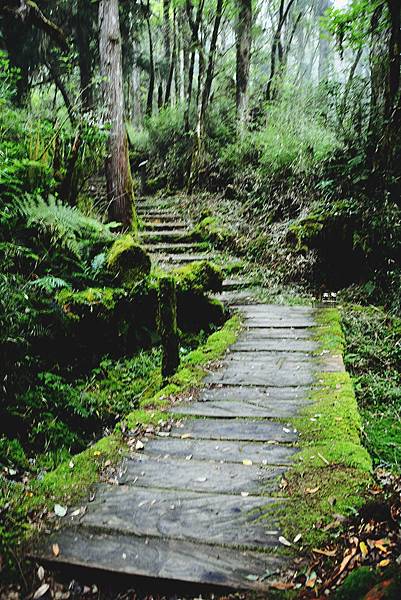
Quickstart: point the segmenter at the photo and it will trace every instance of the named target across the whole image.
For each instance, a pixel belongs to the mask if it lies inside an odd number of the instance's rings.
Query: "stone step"
[[[228,278],[223,281],[223,292],[228,291],[239,290],[243,290],[244,288],[248,288],[254,285],[254,283],[252,280],[239,278]]]
[[[166,538],[229,546],[238,546],[257,549],[277,545],[279,533],[277,522],[272,513],[272,507],[283,503],[283,500],[257,496],[225,495],[193,492],[186,490],[165,490],[133,487],[129,485],[122,485],[114,489],[109,486],[98,488],[96,498],[88,507],[87,512],[80,518],[80,527],[108,533],[114,532],[143,537]],[[269,514],[269,528],[261,519]]]
[[[196,253],[201,251],[205,249],[205,244],[201,243],[191,242],[179,242],[175,243],[162,243],[148,244],[144,246],[147,251],[151,253],[158,254],[168,254],[189,253],[191,252]]]
[[[143,229],[146,231],[159,231],[180,230],[184,230],[188,229],[188,224],[182,221],[167,221],[163,220],[162,222],[154,221],[147,221],[143,223]]]
[[[266,466],[206,461],[186,460],[176,459],[166,455],[160,459],[138,454],[132,456],[124,461],[122,468],[122,474],[119,480],[120,484],[144,488],[151,488],[184,490],[198,492],[225,494],[237,494],[246,493],[258,495],[263,489],[264,493],[276,489],[278,478],[284,473],[284,468],[279,466]]]
[[[164,230],[157,231],[143,230],[139,232],[139,236],[142,242],[146,243],[155,242],[192,242],[192,237],[191,233],[185,230],[177,229],[170,230],[162,229]]]
[[[251,305],[257,302],[254,294],[252,290],[248,289],[242,290],[226,290],[219,294],[214,295],[213,297],[227,305],[232,306],[237,306]]]
[[[152,258],[158,262],[181,264],[185,264],[193,262],[198,262],[208,260],[213,260],[214,256],[213,254],[186,254],[182,253],[172,254],[162,254],[164,255],[150,253]]]
[[[144,538],[130,535],[102,533],[78,527],[55,532],[42,540],[31,552],[31,557],[58,568],[66,564],[70,569],[74,567],[97,569],[104,572],[156,579],[161,586],[164,581],[187,582],[194,584],[204,584],[226,588],[265,591],[269,589],[269,579],[263,578],[267,574],[278,573],[287,567],[289,561],[283,557],[255,552],[172,539]],[[59,555],[55,557],[51,547],[57,543],[60,549]]]
[[[242,357],[244,352],[249,352],[250,354],[271,351],[287,353],[288,352],[299,352],[310,353],[314,351],[318,348],[318,343],[307,339],[298,339],[264,338],[266,339],[255,338],[247,332],[230,348],[230,352],[240,352]]]
[[[211,401],[184,403],[180,403],[169,411],[176,414],[218,418],[287,418],[297,416],[302,408],[306,405],[304,402],[291,401],[278,403],[272,401],[261,404],[256,403],[251,400],[247,402],[242,400],[220,400],[215,402]]]
[[[205,379],[205,383],[215,385],[246,386],[250,387],[255,386],[278,387],[290,387],[307,386],[312,385],[315,379],[314,372],[317,367],[314,368],[309,362],[286,361],[284,360],[281,364],[276,361],[269,361],[268,363],[260,362],[253,365],[249,363],[243,364],[237,361],[227,361],[222,365],[224,369],[214,372]]]

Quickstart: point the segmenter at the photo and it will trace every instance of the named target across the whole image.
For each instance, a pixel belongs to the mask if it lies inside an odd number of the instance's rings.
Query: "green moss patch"
[[[217,217],[209,215],[201,219],[194,227],[191,233],[193,239],[212,243],[218,247],[223,247],[231,245],[235,239],[235,234],[226,227],[222,225]]]
[[[86,313],[88,309],[92,312],[95,309],[100,316],[103,313],[109,313],[113,311],[118,303],[127,293],[121,288],[95,288],[91,287],[80,291],[73,291],[68,289],[64,289],[59,292],[56,297],[58,304],[62,307],[63,311],[68,318],[74,319],[78,319]]]
[[[345,372],[324,372],[316,374],[316,382],[311,393],[311,403],[307,404],[300,415],[292,419],[292,423],[299,433],[300,449],[293,466],[286,476],[288,484],[286,489],[289,499],[281,516],[282,527],[289,539],[298,533],[302,533],[304,545],[311,546],[324,542],[330,534],[323,526],[334,520],[334,513],[346,515],[362,506],[372,467],[370,456],[360,442],[361,420],[350,376]],[[314,335],[320,344],[318,354],[325,357],[341,354],[344,343],[339,314],[336,309],[322,309],[317,314],[318,326]]]
[[[145,251],[135,240],[131,234],[126,234],[117,238],[110,249],[106,260],[108,269],[117,276],[123,285],[130,288],[150,273],[151,267],[151,262],[149,256]]]
[[[222,270],[216,265],[208,261],[204,261],[194,262],[174,270],[173,273],[176,283],[178,293],[195,293],[216,292],[220,292],[222,288],[223,274]]]

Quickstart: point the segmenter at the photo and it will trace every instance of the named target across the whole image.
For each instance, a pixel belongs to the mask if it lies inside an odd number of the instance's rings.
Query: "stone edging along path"
[[[280,514],[285,514],[287,500],[279,486],[302,450],[303,436],[294,423],[311,406],[314,390],[322,372],[332,373],[345,371],[341,357],[322,347],[316,339],[319,322],[319,311],[307,306],[281,306],[255,302],[249,292],[236,293],[231,281],[229,291],[232,308],[243,315],[243,332],[216,369],[209,373],[196,397],[172,406],[169,411],[176,419],[170,430],[143,434],[138,449],[125,458],[119,472],[118,485],[102,484],[98,486],[96,497],[84,513],[64,519],[62,529],[41,540],[34,553],[36,557],[53,563],[99,569],[114,573],[240,589],[266,590],[291,567],[291,558],[283,553]],[[329,462],[325,455],[330,448],[320,446],[320,460]],[[175,242],[173,236],[168,250],[177,257]],[[52,552],[52,543],[56,543],[61,551],[56,558]],[[174,221],[170,215],[168,231],[175,231]],[[166,214],[155,213],[154,219],[164,219]]]

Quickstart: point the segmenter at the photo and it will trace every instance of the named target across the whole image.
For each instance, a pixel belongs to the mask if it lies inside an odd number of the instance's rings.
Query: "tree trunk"
[[[93,102],[92,83],[92,62],[91,58],[92,54],[90,50],[90,35],[92,27],[92,14],[91,10],[92,6],[88,0],[77,0],[76,40],[77,41],[79,65],[80,77],[81,101],[83,110],[86,111],[92,108]]]
[[[321,31],[319,26],[320,33],[319,38],[319,50],[318,73],[318,79],[319,83],[327,81],[329,73],[329,52],[330,48],[329,44],[329,40],[327,36],[327,32]],[[324,15],[326,11],[332,4],[331,0],[320,0],[318,7],[318,12],[317,16],[319,20]]]
[[[276,81],[277,62],[280,58],[282,44],[281,39],[282,31],[291,8],[295,0],[289,0],[286,9],[285,6],[285,0],[280,0],[279,14],[277,26],[273,38],[271,53],[271,58],[269,79],[266,87],[265,96],[265,100],[270,101],[276,97],[277,90]]]
[[[191,170],[188,187],[191,192],[197,179],[203,163],[203,155],[204,133],[205,118],[209,103],[212,84],[214,76],[215,60],[218,36],[223,10],[223,0],[217,0],[216,8],[216,12],[210,45],[206,73],[203,89],[201,90],[197,121],[195,145],[192,157]]]
[[[141,97],[140,80],[140,69],[137,63],[137,59],[139,52],[139,44],[135,39],[133,42],[133,63],[131,66],[131,98],[132,96],[131,111],[132,109],[131,116],[133,123],[137,126],[141,126],[143,118],[142,109]]]
[[[124,107],[121,41],[119,19],[118,0],[100,0],[99,7],[99,37],[100,71],[103,78],[103,93],[106,112],[106,119],[110,126],[108,142],[108,151],[105,164],[109,213],[109,220],[120,222],[124,231],[136,226],[136,218],[133,200],[133,187],[128,152],[127,136],[124,121]]]
[[[248,92],[250,63],[252,36],[252,0],[238,0],[238,17],[236,27],[236,106],[238,126],[240,133],[245,130],[248,117]]]
[[[186,104],[184,116],[184,129],[187,134],[190,128],[190,112],[192,96],[193,83],[195,63],[196,51],[200,46],[198,34],[203,12],[204,0],[200,0],[195,20],[193,20],[193,8],[191,0],[186,0],[186,10],[189,24],[191,31],[191,52],[188,76],[188,84],[186,96]],[[200,62],[199,71],[203,70]]]
[[[147,98],[146,111],[146,116],[151,116],[153,109],[153,99],[155,83],[155,70],[154,59],[153,42],[150,21],[151,12],[150,11],[150,0],[148,0],[147,9],[147,15],[146,19],[147,23],[147,27],[149,46],[149,60],[150,64],[149,81]]]

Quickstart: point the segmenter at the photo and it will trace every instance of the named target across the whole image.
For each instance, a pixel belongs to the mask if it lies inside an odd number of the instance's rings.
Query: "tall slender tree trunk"
[[[238,14],[235,33],[236,35],[236,106],[238,126],[240,133],[245,132],[248,115],[249,91],[248,93],[252,34],[252,0],[238,0]]]
[[[90,50],[90,36],[92,28],[92,3],[88,0],[77,0],[77,12],[76,33],[78,52],[80,78],[81,100],[82,107],[85,112],[93,107],[93,95],[91,82],[92,80],[92,54]]]
[[[223,10],[223,0],[217,0],[216,7],[216,11],[210,45],[204,82],[200,95],[194,150],[192,156],[191,169],[188,186],[190,192],[193,188],[203,164],[205,119],[209,103],[214,73],[218,37]]]
[[[155,68],[154,59],[153,42],[151,29],[150,18],[150,1],[148,0],[147,9],[147,18],[146,16],[149,47],[149,56],[150,66],[149,79],[147,99],[146,108],[146,115],[151,117],[153,109],[153,99],[155,83]]]
[[[141,98],[140,81],[140,69],[137,63],[137,59],[139,52],[139,44],[135,39],[133,42],[133,51],[134,61],[131,67],[131,96],[132,100],[131,105],[131,116],[133,121],[136,126],[140,126],[143,119]]]
[[[196,53],[197,48],[201,50],[199,40],[199,29],[202,17],[204,4],[204,0],[201,0],[198,7],[195,20],[193,18],[193,8],[191,0],[186,0],[186,10],[189,24],[191,31],[191,53],[188,72],[188,85],[186,95],[186,105],[184,115],[184,129],[187,134],[190,128],[190,112],[191,106],[194,74]],[[201,56],[200,58],[199,72],[202,72]]]
[[[319,83],[327,81],[329,73],[329,57],[330,47],[327,32],[323,31],[319,28],[320,32],[319,41],[318,68],[318,79]],[[319,20],[323,15],[324,15],[326,11],[332,4],[331,0],[320,0],[318,7],[318,12],[317,16]]]
[[[118,0],[100,0],[99,7],[99,39],[100,69],[103,80],[103,92],[106,118],[110,125],[110,129],[108,141],[108,151],[105,164],[106,174],[109,219],[121,223],[124,230],[129,229],[136,225],[136,217],[133,199],[133,187],[128,152],[127,136],[124,121],[124,105],[121,42]]]

